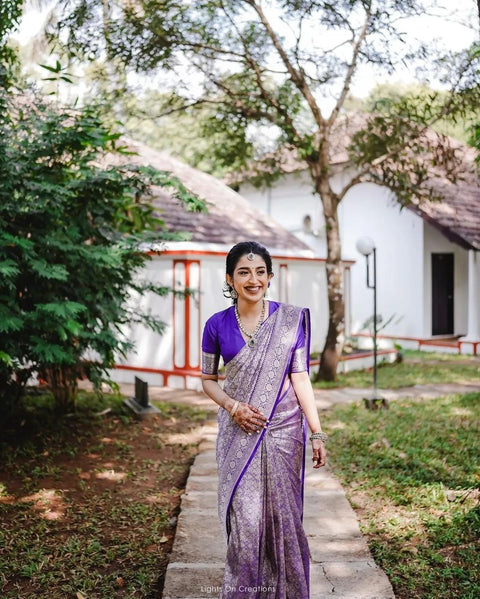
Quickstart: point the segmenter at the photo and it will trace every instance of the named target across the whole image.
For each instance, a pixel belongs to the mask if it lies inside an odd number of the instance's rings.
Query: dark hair
[[[237,264],[241,257],[250,253],[260,256],[265,262],[268,274],[273,274],[271,256],[266,248],[260,244],[254,241],[249,241],[245,242],[241,242],[232,247],[226,257],[226,273],[232,278]],[[231,298],[232,287],[226,283],[223,289],[224,296]]]

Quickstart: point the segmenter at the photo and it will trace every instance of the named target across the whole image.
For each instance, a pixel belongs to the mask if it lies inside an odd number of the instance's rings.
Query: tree
[[[214,110],[211,106],[195,107],[183,110],[183,100],[173,106],[171,97],[156,91],[145,92],[125,90],[110,112],[107,108],[109,104],[105,104],[105,117],[113,122],[120,117],[123,128],[128,136],[143,142],[151,147],[178,157],[192,166],[220,178],[224,177],[227,171],[226,167],[219,164],[217,157],[219,147],[225,150],[229,147],[229,133],[210,129],[209,124],[215,116]],[[102,90],[102,97],[109,98],[107,81]],[[229,171],[234,163],[230,161]]]
[[[0,7],[0,394],[4,413],[7,402],[13,404],[32,375],[38,375],[50,384],[58,407],[67,412],[74,409],[78,376],[85,376],[97,384],[112,365],[117,354],[125,353],[132,345],[122,334],[122,325],[139,322],[161,332],[163,324],[149,314],[139,312],[130,302],[132,295],[149,291],[163,295],[171,290],[142,279],[142,269],[149,257],[142,249],[142,242],[177,237],[166,233],[148,200],[152,185],[161,185],[177,196],[190,210],[205,210],[203,202],[189,193],[181,183],[167,173],[128,163],[129,152],[119,144],[119,134],[102,123],[100,106],[61,107],[58,101],[54,104],[20,88],[18,57],[8,43],[9,36],[19,23],[23,1],[7,0]],[[47,67],[50,79],[56,82],[70,80],[59,61],[52,67]]]
[[[407,84],[406,83],[381,83],[373,87],[366,98],[358,98],[351,96],[345,101],[345,108],[348,112],[377,113],[388,113],[393,102],[397,104],[406,98],[411,98],[411,102],[417,102],[416,110],[425,111],[434,101],[442,105],[446,100],[447,92],[436,90],[427,84],[411,83]],[[432,129],[439,133],[453,138],[467,144],[469,140],[471,126],[480,118],[480,111],[478,107],[472,106],[470,111],[466,110],[464,115],[454,119],[446,117],[432,124]]]
[[[0,4],[0,89],[6,89],[12,84],[13,72],[16,62],[15,57],[15,53],[8,44],[8,40],[10,35],[18,25],[22,14],[23,0],[6,0]]]
[[[228,131],[229,146],[217,148],[219,165],[239,164],[256,155],[255,140],[267,125],[271,150],[262,177],[278,176],[286,148],[308,167],[314,192],[321,200],[326,226],[329,324],[318,377],[328,380],[334,379],[344,332],[343,278],[337,206],[354,185],[368,180],[390,186],[402,204],[414,197],[433,197],[432,187],[428,183],[433,169],[441,169],[454,180],[457,160],[447,138],[429,131],[438,120],[463,114],[473,105],[478,105],[478,55],[473,51],[440,54],[437,45],[430,47],[404,34],[403,23],[410,17],[426,14],[436,3],[426,1],[374,0],[279,0],[267,3],[253,0],[202,0],[193,3],[176,0],[127,1],[108,12],[108,5],[100,0],[71,0],[58,29],[69,29],[68,49],[70,56],[93,58],[111,56],[112,62],[142,73],[167,72],[165,87],[174,87],[171,101],[176,110],[189,110],[205,105],[215,108],[207,126],[214,131]],[[433,73],[447,91],[442,97],[435,92],[428,103],[419,106],[415,98],[409,97],[389,102],[388,110],[356,120],[345,119],[344,106],[355,78],[362,77],[365,64],[389,74],[405,63],[416,69],[419,79]],[[337,151],[349,152],[349,175],[341,189],[332,187],[332,157]],[[332,108],[325,108],[325,98],[331,98]]]
[[[132,294],[150,292],[164,295],[171,290],[143,279],[141,273],[148,256],[140,247],[143,242],[168,238],[148,201],[149,190],[153,184],[169,187],[192,209],[202,209],[203,204],[168,174],[127,163],[127,156],[122,159],[123,164],[112,166],[112,156],[123,152],[118,140],[120,135],[103,126],[95,107],[62,109],[28,96],[10,102],[8,111],[0,116],[2,128],[0,178],[0,395],[17,395],[34,373],[49,383],[58,407],[65,411],[74,410],[78,377],[85,376],[97,383],[114,364],[115,357],[131,348],[131,342],[122,336],[122,326],[135,321],[161,332],[163,324],[131,303]]]

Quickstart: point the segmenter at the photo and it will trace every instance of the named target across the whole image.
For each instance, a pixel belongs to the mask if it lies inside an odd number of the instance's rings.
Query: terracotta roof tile
[[[455,184],[445,181],[435,181],[431,184],[442,197],[442,201],[426,201],[419,204],[413,203],[407,207],[417,213],[433,226],[438,229],[449,239],[467,249],[480,250],[480,184],[478,178],[473,178],[469,180],[459,180]]]
[[[303,253],[312,251],[309,247],[269,217],[257,209],[248,201],[221,181],[180,161],[165,153],[159,152],[140,143],[128,141],[128,146],[137,152],[138,156],[129,157],[129,159],[172,173],[192,192],[206,201],[209,212],[205,214],[186,211],[180,201],[173,198],[161,188],[155,188],[152,203],[161,211],[160,216],[164,221],[168,231],[182,231],[190,233],[190,241],[224,244],[230,245],[245,240],[257,240],[270,249],[296,251]]]

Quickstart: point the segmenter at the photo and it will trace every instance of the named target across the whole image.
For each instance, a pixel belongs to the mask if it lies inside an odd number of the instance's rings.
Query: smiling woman
[[[256,597],[260,588],[265,599],[309,599],[309,550],[306,536],[302,526],[304,466],[306,423],[312,432],[313,466],[317,469],[326,463],[326,436],[322,433],[308,373],[310,327],[309,312],[305,309],[264,299],[273,274],[271,257],[267,250],[257,242],[242,242],[233,247],[227,256],[225,295],[233,300],[233,306],[212,316],[205,325],[202,347],[203,390],[222,408],[218,415],[219,427],[217,458],[219,473],[218,505],[220,518],[226,532],[228,545],[224,579],[220,594],[221,599]],[[218,383],[218,364],[221,355],[224,359],[226,380],[222,390]]]
[[[240,257],[235,268],[232,276],[227,272],[226,277],[231,297],[237,300],[235,304],[235,316],[240,330],[244,339],[250,347],[254,347],[256,340],[256,336],[265,318],[265,296],[270,280],[273,276],[271,269],[271,263],[268,271],[264,258],[251,252],[246,255]],[[239,303],[243,306],[243,318],[240,314]]]

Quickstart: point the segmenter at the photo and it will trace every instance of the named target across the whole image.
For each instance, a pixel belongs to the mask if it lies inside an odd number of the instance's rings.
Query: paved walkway
[[[328,466],[317,471],[307,467],[304,522],[311,553],[311,599],[394,599],[394,594],[387,576],[375,563],[360,531],[357,518],[332,470]],[[182,499],[175,540],[167,571],[162,599],[187,599],[216,598],[221,583],[225,556],[225,544],[217,517],[216,496],[217,477],[214,448],[217,430],[215,420],[210,420],[202,429],[200,450],[191,469]],[[381,392],[390,402],[400,397],[414,397],[431,398],[453,393],[480,391],[480,385],[437,385],[419,386]],[[216,412],[216,406],[202,394],[190,391],[181,391],[164,388],[149,388],[150,399],[159,399],[197,405]],[[368,390],[354,389],[316,390],[316,399],[319,410],[327,409],[334,404],[357,401],[370,394]],[[307,465],[312,463],[307,456]]]

